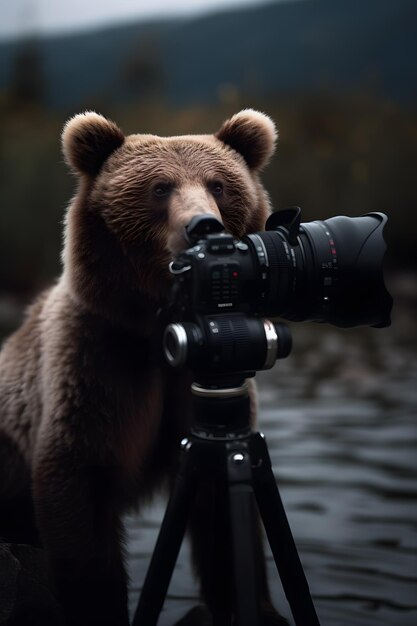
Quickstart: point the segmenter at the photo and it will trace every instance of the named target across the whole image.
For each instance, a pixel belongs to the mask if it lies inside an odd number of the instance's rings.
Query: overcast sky
[[[197,14],[210,11],[217,8],[223,8],[235,6],[250,5],[265,3],[266,0],[0,0],[0,38],[8,38],[28,32],[58,32],[84,29],[105,24],[110,24],[140,18],[159,17],[182,14]]]

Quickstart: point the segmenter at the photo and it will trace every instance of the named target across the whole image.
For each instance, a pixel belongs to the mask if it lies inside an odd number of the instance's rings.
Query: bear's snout
[[[169,235],[167,239],[167,249],[171,254],[176,255],[190,246],[186,231],[186,227],[191,221],[193,217],[204,215],[211,216],[223,223],[222,216],[214,198],[205,188],[199,187],[190,187],[182,190],[178,190],[173,197],[169,212]]]

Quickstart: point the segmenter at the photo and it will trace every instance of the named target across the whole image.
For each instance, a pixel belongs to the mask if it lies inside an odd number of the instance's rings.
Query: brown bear
[[[75,116],[63,127],[62,142],[65,160],[78,179],[78,188],[66,215],[62,277],[29,308],[24,324],[6,341],[0,356],[0,533],[15,541],[40,541],[47,551],[55,576],[56,592],[71,626],[128,625],[127,580],[124,564],[124,532],[121,515],[131,506],[138,506],[175,472],[180,439],[189,429],[189,380],[187,374],[168,371],[153,359],[153,335],[157,311],[166,301],[172,279],[167,265],[176,253],[187,247],[183,228],[197,214],[215,215],[236,238],[263,228],[270,209],[269,198],[259,179],[259,173],[274,152],[276,127],[265,114],[245,109],[225,122],[216,134],[164,138],[148,134],[124,135],[117,125],[92,111]],[[198,531],[191,532],[203,596],[212,611],[230,616],[223,623],[231,623],[229,572],[213,572],[199,543],[205,540]],[[283,623],[271,607],[265,581],[263,599],[265,623]]]

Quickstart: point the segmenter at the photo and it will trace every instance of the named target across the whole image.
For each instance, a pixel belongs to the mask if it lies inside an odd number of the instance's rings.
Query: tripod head
[[[212,441],[231,441],[247,437],[251,431],[250,414],[250,397],[248,384],[242,379],[236,386],[204,386],[196,382],[191,385],[191,391],[193,407],[193,422],[190,429],[192,435]]]

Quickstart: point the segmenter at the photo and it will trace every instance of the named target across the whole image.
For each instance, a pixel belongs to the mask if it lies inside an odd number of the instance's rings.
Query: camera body
[[[384,285],[382,264],[386,246],[382,235],[388,217],[381,213],[371,213],[361,217],[351,218],[343,216],[301,224],[301,209],[296,207],[273,213],[266,223],[266,231],[250,234],[239,240],[224,231],[223,225],[213,217],[203,215],[195,217],[185,229],[191,245],[170,264],[170,271],[176,276],[171,298],[175,321],[165,332],[165,356],[173,366],[184,364],[219,371],[254,370],[272,367],[276,359],[286,357],[291,348],[291,337],[285,324],[277,324],[266,318],[282,317],[288,320],[326,322],[343,327],[362,325],[384,327],[389,325],[392,300]]]
[[[253,257],[253,251],[246,242],[235,240],[231,234],[223,233],[207,234],[203,239],[199,239],[195,245],[179,255],[175,261],[171,263],[170,270],[175,276],[180,287],[177,291],[177,303],[184,312],[188,311],[197,314],[227,313],[237,311],[248,314],[257,313],[257,304],[261,298],[267,276],[265,272],[259,276],[258,268]]]

